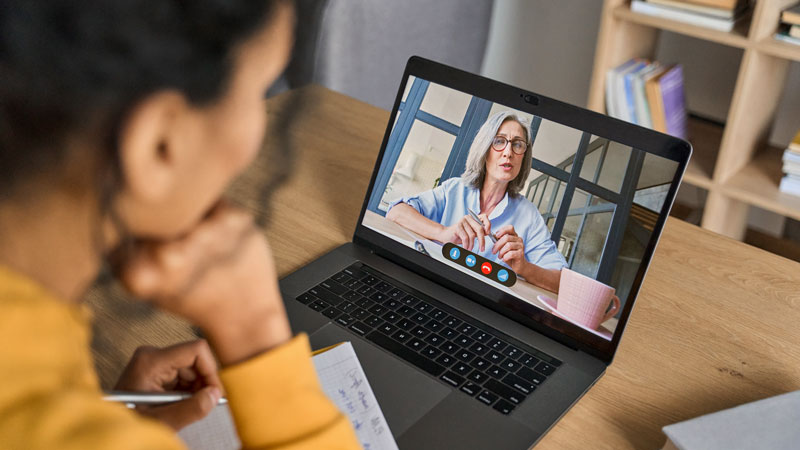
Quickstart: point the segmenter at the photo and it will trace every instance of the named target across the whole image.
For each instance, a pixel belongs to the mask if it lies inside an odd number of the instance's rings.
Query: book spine
[[[635,99],[635,105],[636,115],[640,125],[651,129],[653,126],[646,95],[644,77],[648,71],[643,71],[633,79],[633,88]]]
[[[796,153],[800,156],[800,131],[798,131],[795,135],[792,140],[789,144],[787,151],[791,152]]]
[[[663,104],[666,129],[668,134],[684,139],[687,139],[687,125],[685,101],[683,85],[682,65],[676,65],[659,80],[661,87],[661,93]]]
[[[650,109],[652,121],[653,121],[653,129],[666,134],[666,129],[662,99],[660,89],[660,85],[657,80],[649,80],[646,84],[647,97]]]
[[[800,177],[800,164],[792,163],[784,163],[782,167],[782,172],[787,175],[791,175],[796,177]]]
[[[684,0],[689,3],[711,7],[725,9],[734,9],[740,6],[741,4],[746,2],[746,0]]]
[[[606,85],[606,102],[608,115],[619,119],[626,120],[623,114],[622,106],[619,98],[621,86],[620,85],[621,74],[637,63],[639,59],[633,58],[607,72]]]
[[[695,4],[677,0],[647,0],[651,3],[658,4],[664,6],[706,15],[727,20],[732,20],[737,14],[741,13],[742,9],[724,9]]]
[[[625,92],[624,81],[624,71],[618,71],[615,75],[615,97],[617,116],[620,120],[630,121],[629,117],[626,110]]]
[[[800,24],[800,5],[796,5],[792,7],[783,11],[781,15],[781,21],[788,24],[796,25]]]
[[[615,118],[619,118],[616,110],[615,103],[615,95],[614,91],[615,76],[616,72],[615,69],[608,69],[606,76],[606,87],[605,85],[606,92],[606,96],[605,100],[606,106],[606,111],[607,115]]]
[[[637,124],[641,124],[638,117],[637,118],[634,93],[632,83],[634,78],[641,69],[637,69],[632,72],[627,73],[624,78],[624,94],[628,120],[632,123]]]
[[[782,178],[779,188],[780,192],[788,193],[794,195],[800,195],[800,181],[799,181],[787,176]]]
[[[648,3],[640,0],[633,0],[631,3],[631,10],[638,13],[644,14],[687,23],[694,25],[725,32],[729,32],[733,29],[734,21],[711,16],[708,16]]]
[[[796,152],[790,149],[786,149],[783,154],[782,161],[785,163],[800,164],[800,152]]]

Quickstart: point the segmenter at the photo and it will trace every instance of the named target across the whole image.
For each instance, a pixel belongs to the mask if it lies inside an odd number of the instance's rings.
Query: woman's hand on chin
[[[183,317],[204,329],[222,364],[244,359],[280,344],[292,337],[277,283],[277,276],[269,246],[262,232],[254,224],[250,215],[244,211],[228,205],[219,205],[187,235],[173,241],[140,243],[128,254],[121,256],[118,272],[123,283],[134,295],[147,300],[159,308]]]

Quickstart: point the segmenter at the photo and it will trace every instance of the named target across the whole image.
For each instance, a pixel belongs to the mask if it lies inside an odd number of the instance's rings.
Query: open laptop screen
[[[541,311],[572,324],[593,340],[611,340],[643,263],[659,216],[668,209],[670,186],[677,181],[678,162],[435,83],[410,75],[363,216],[362,225],[510,295],[519,303],[507,305],[517,311]]]

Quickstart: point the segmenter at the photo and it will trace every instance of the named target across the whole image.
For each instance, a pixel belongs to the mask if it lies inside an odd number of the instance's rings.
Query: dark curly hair
[[[269,20],[277,0],[4,0],[0,4],[0,200],[8,196],[22,179],[47,173],[64,161],[66,139],[75,132],[88,132],[102,143],[106,154],[97,156],[107,164],[116,165],[116,129],[128,110],[147,95],[160,90],[173,89],[182,92],[191,103],[198,105],[214,101],[224,92],[232,69],[233,48],[259,30]]]

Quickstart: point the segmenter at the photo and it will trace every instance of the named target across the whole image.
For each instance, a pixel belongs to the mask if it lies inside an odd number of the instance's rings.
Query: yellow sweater
[[[90,354],[90,315],[85,306],[75,306],[56,300],[45,290],[26,278],[0,267],[0,449],[175,449],[184,447],[172,430],[156,421],[142,417],[122,405],[103,401]],[[311,359],[307,336],[302,334],[280,347],[239,364],[223,369],[220,374],[242,444],[246,448],[307,449],[343,449],[360,448],[349,422],[328,399],[321,389]]]

